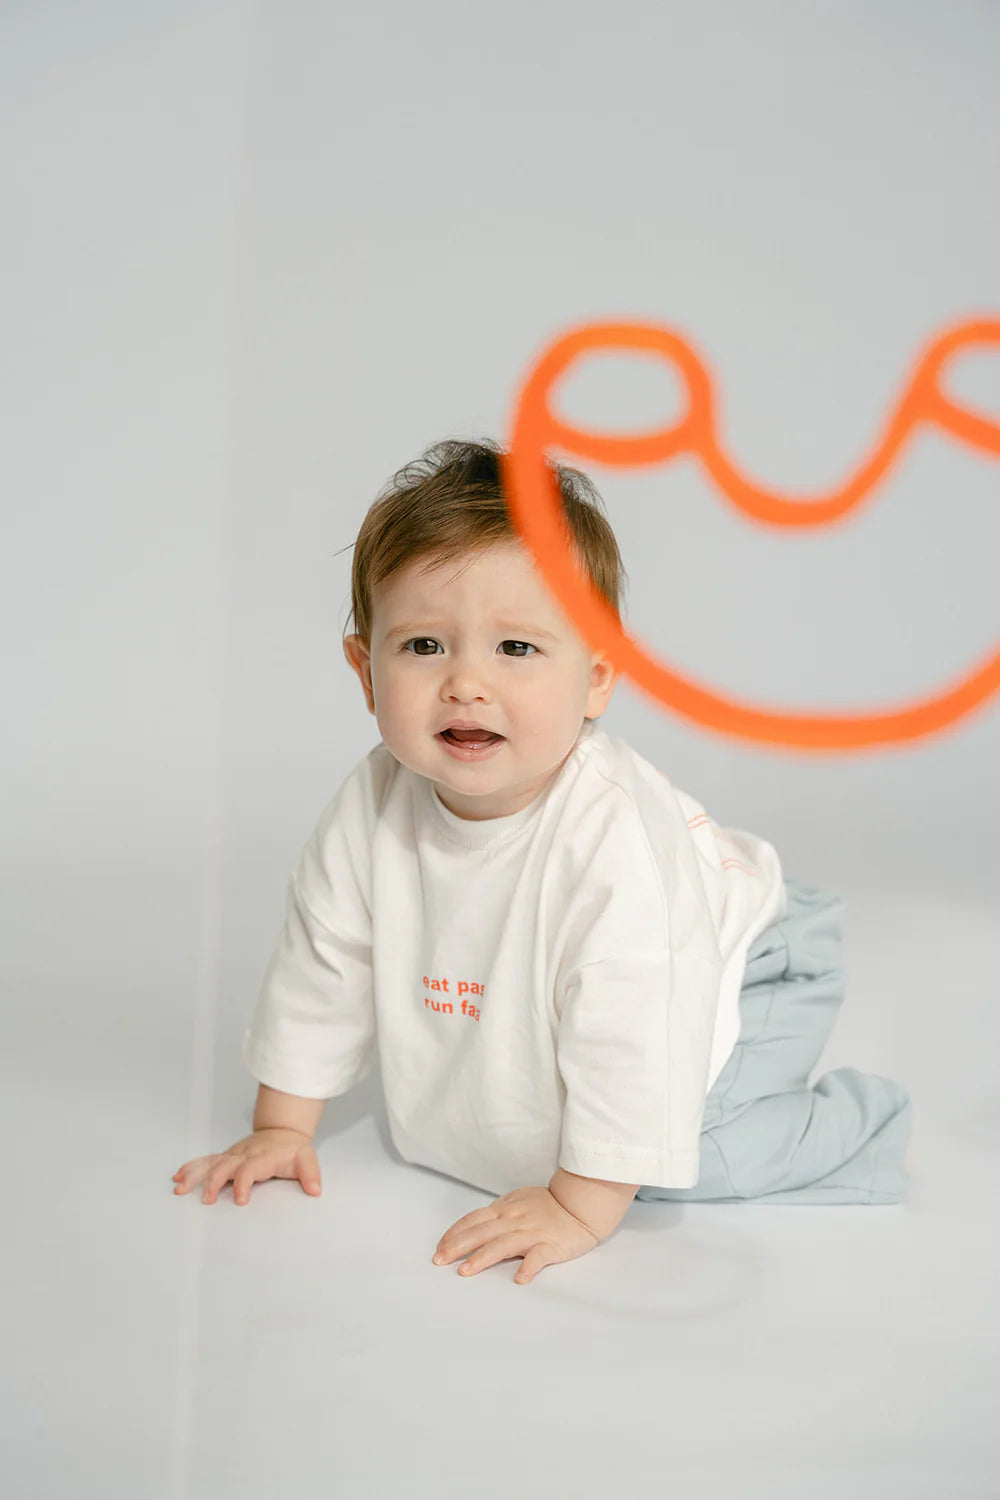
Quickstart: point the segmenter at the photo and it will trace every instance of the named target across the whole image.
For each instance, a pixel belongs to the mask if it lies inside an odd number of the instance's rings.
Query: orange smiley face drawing
[[[683,451],[695,454],[719,489],[744,512],[764,524],[782,527],[828,525],[855,507],[883,477],[916,427],[923,423],[937,425],[959,441],[1000,459],[1000,424],[949,399],[939,387],[945,363],[966,346],[1000,345],[1000,320],[981,319],[953,326],[929,342],[871,454],[841,488],[819,499],[798,500],[768,492],[742,476],[724,454],[715,435],[712,386],[707,369],[688,342],[668,328],[640,322],[585,324],[554,340],[533,366],[516,402],[508,454],[501,457],[505,494],[512,523],[533,555],[549,587],[590,646],[658,702],[698,724],[727,735],[808,752],[843,752],[907,741],[938,733],[985,703],[1000,687],[1000,651],[994,648],[985,659],[942,691],[880,712],[860,714],[791,714],[771,712],[714,692],[665,665],[622,628],[614,612],[577,565],[557,483],[544,455],[548,444],[607,465],[634,467],[672,460]],[[636,350],[658,354],[673,364],[687,391],[687,410],[675,425],[626,437],[601,434],[562,423],[551,411],[547,400],[554,384],[576,360],[595,349]]]

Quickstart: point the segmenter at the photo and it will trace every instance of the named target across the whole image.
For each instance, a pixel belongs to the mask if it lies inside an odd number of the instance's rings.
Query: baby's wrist
[[[548,1184],[548,1189],[557,1202],[599,1240],[607,1238],[620,1223],[641,1184],[626,1184],[581,1176],[558,1168]]]

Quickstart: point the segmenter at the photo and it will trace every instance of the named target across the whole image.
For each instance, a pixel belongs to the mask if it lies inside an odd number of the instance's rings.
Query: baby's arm
[[[587,1228],[600,1240],[606,1239],[621,1221],[641,1184],[628,1184],[585,1177],[558,1168],[548,1184],[548,1190],[560,1205]]]
[[[328,1101],[324,1098],[315,1099],[298,1096],[278,1091],[260,1083],[253,1119],[253,1131],[271,1128],[292,1129],[308,1136],[311,1141],[318,1127]]]

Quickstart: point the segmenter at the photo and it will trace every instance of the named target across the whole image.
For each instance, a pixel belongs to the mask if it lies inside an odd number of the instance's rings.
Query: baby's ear
[[[362,672],[362,663],[368,654],[360,637],[356,634],[350,634],[343,638],[343,648],[346,659],[353,669],[361,676]]]
[[[370,712],[375,713],[374,695],[370,682],[370,651],[358,635],[354,634],[344,637],[343,646],[345,657],[360,680]]]

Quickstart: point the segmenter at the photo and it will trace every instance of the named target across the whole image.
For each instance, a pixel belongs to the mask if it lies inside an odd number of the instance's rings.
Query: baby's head
[[[433,781],[443,804],[460,817],[477,820],[514,814],[538,796],[572,752],[585,719],[598,719],[610,701],[616,680],[612,667],[584,641],[549,590],[511,521],[502,491],[496,444],[453,440],[439,443],[394,475],[367,512],[354,545],[351,618],[356,633],[344,636],[344,652],[358,676],[386,747],[399,762]],[[565,512],[580,563],[616,615],[626,576],[615,538],[593,484],[578,470],[551,464],[558,477]],[[466,752],[442,739],[442,729],[462,720],[502,736],[483,752]]]

